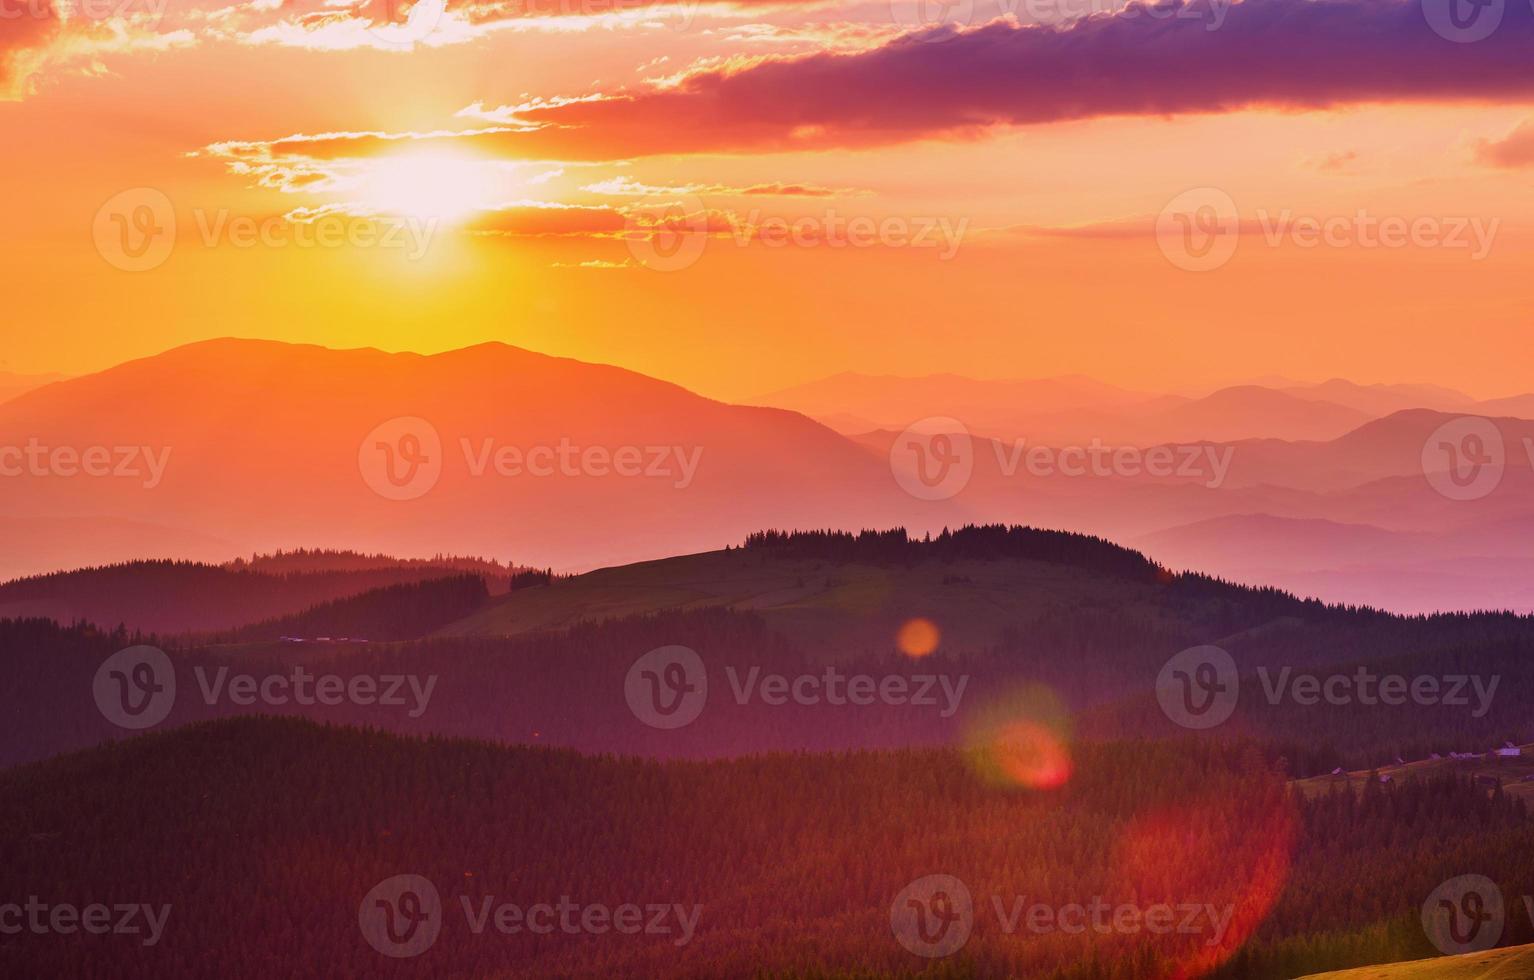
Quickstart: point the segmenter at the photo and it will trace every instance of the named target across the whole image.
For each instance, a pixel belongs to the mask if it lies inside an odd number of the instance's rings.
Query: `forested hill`
[[[1328,969],[1433,955],[1419,925],[1420,906],[1440,883],[1471,868],[1493,875],[1506,896],[1534,893],[1534,830],[1521,803],[1449,777],[1304,800],[1290,793],[1248,748],[1202,743],[1125,743],[1082,748],[1072,780],[1054,792],[1030,792],[989,781],[963,752],[948,750],[779,755],[702,763],[660,763],[455,740],[419,740],[284,720],[243,719],[193,726],[0,773],[0,893],[60,902],[141,903],[166,914],[156,942],[143,935],[9,935],[3,947],[7,975],[190,978],[536,977],[917,976],[1124,980],[1197,974],[1216,980],[1275,980]],[[1056,908],[1092,901],[1216,909],[1186,934],[1009,931],[1006,914],[1020,902]],[[961,883],[972,898],[971,935],[949,958],[935,961],[912,955],[892,932],[892,912],[913,882],[936,873]],[[420,876],[438,896],[439,934],[417,958],[389,959],[367,945],[358,922],[374,887],[399,875]],[[560,903],[667,908],[663,933],[475,931],[468,916],[485,907]],[[1509,914],[1504,942],[1534,939],[1522,915]]]
[[[748,536],[744,548],[781,557],[803,558],[842,563],[880,564],[925,561],[990,560],[1004,559],[1042,561],[1067,565],[1104,574],[1151,580],[1164,571],[1139,553],[1094,536],[1015,525],[991,525],[968,525],[921,538],[912,538],[905,529],[865,530],[855,534],[842,531],[764,531]]]
[[[442,631],[449,635],[503,635],[565,627],[581,621],[716,604],[754,610],[808,646],[829,651],[867,648],[875,635],[890,635],[911,616],[930,617],[948,636],[947,648],[976,649],[995,644],[1006,631],[1051,608],[1159,609],[1166,620],[1207,622],[1209,629],[1245,629],[1286,616],[1380,618],[1383,613],[1334,607],[1274,590],[1239,586],[1196,574],[1171,573],[1134,551],[1088,535],[1018,526],[967,526],[920,539],[902,530],[759,532],[748,537],[741,547],[601,569],[495,599],[484,610]]]
[[[107,630],[122,625],[132,630],[163,635],[231,630],[379,588],[466,573],[461,559],[444,559],[443,563],[372,558],[366,561],[343,561],[334,554],[303,552],[217,566],[188,561],[146,560],[36,576],[0,584],[0,619],[42,616],[66,624],[80,619]],[[505,592],[508,576],[481,564],[471,572],[486,581],[491,592]]]

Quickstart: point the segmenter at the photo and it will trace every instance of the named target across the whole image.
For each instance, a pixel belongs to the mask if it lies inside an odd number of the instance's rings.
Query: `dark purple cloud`
[[[974,138],[995,128],[1099,117],[1221,113],[1256,107],[1314,109],[1362,103],[1475,101],[1491,103],[1534,101],[1534,11],[1529,0],[1490,0],[1502,7],[1500,26],[1482,41],[1456,44],[1428,24],[1444,0],[1248,0],[1228,6],[1217,0],[1190,0],[1089,17],[1067,27],[1021,26],[1002,20],[967,32],[941,28],[854,54],[827,53],[694,74],[674,88],[646,89],[601,99],[528,109],[518,116],[529,125],[421,138],[471,141],[481,148],[520,157],[573,160],[606,160],[657,154],[772,151],[881,145],[926,138]],[[398,143],[377,133],[278,142],[271,150],[314,156],[367,154]]]

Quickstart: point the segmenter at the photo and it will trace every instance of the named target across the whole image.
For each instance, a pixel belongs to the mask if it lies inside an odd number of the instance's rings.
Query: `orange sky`
[[[837,371],[1025,377],[1077,372],[1141,389],[1209,385],[1264,376],[1438,381],[1487,398],[1528,390],[1534,215],[1534,95],[1496,72],[1498,53],[1524,43],[1529,12],[1513,5],[1499,35],[1477,45],[1403,35],[1401,58],[1444,57],[1442,90],[1395,91],[1391,50],[1335,93],[1307,87],[1340,54],[1319,46],[1246,73],[1240,17],[1191,41],[1233,51],[1230,80],[1188,74],[1180,85],[1238,92],[1235,105],[1203,105],[1199,91],[1156,93],[1148,110],[1116,102],[1162,72],[1082,57],[1078,78],[1024,27],[1038,7],[1010,6],[1018,21],[983,27],[995,11],[977,10],[964,30],[996,36],[1000,79],[1018,78],[1018,93],[1000,92],[992,75],[962,85],[971,38],[910,40],[889,6],[743,3],[658,8],[584,0],[451,5],[414,44],[367,28],[370,9],[257,3],[157,10],[157,0],[113,0],[100,24],[32,2],[0,0],[19,15],[0,23],[0,118],[10,169],[0,260],[9,271],[0,370],[85,372],[197,339],[228,335],[430,352],[490,340],[621,365],[736,400]],[[1156,215],[1182,191],[1216,187],[1239,208],[1236,254],[1210,272],[1179,269],[1156,236]],[[177,226],[167,257],[150,268],[126,272],[104,254],[138,233],[143,200],[168,201]],[[679,269],[648,269],[674,222],[705,214],[697,258]],[[1427,236],[1395,248],[1361,243],[1357,218],[1423,224]],[[1314,246],[1264,229],[1296,217],[1334,222],[1339,240]],[[1461,51],[1488,65],[1483,83],[1457,89]],[[402,230],[388,246],[356,239],[368,227]],[[242,223],[263,229],[267,241],[240,242]],[[336,132],[378,137],[287,141]],[[774,217],[803,229],[786,241]],[[118,216],[98,212],[126,191]],[[311,241],[322,226],[342,240]]]

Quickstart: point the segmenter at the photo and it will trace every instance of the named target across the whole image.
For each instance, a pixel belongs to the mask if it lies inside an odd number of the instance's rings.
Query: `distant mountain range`
[[[1140,446],[1196,440],[1231,441],[1246,439],[1325,440],[1339,437],[1367,421],[1409,409],[1487,415],[1534,416],[1534,394],[1482,402],[1463,393],[1429,384],[1361,385],[1340,378],[1309,385],[1277,379],[1228,387],[1197,397],[1136,392],[1077,375],[1033,380],[982,380],[953,375],[902,377],[843,373],[760,397],[759,403],[802,412],[848,435],[860,435],[876,429],[900,429],[924,417],[949,417],[961,421],[975,435],[1058,444],[1101,441]]]
[[[476,554],[523,566],[576,570],[711,550],[762,528],[906,527],[917,533],[977,522],[1004,521],[1087,532],[1140,547],[1170,565],[1403,612],[1496,607],[1534,612],[1534,421],[1534,395],[1487,402],[1429,385],[1243,384],[1196,398],[1135,392],[1076,376],[1032,381],[977,381],[947,374],[913,379],[840,375],[771,396],[766,406],[729,405],[630,371],[490,344],[431,356],[219,339],[33,389],[0,405],[0,467],[23,460],[19,475],[0,476],[1,578],[130,560],[168,558],[220,563],[240,554],[301,546],[407,555]],[[912,448],[906,426],[926,416],[958,421],[973,437],[963,481],[939,494],[910,493],[891,461]],[[1074,476],[1032,465],[1032,452],[1056,462],[1073,447],[1163,455],[1177,465],[1157,475],[1140,466]],[[1480,446],[1485,425],[1501,445],[1497,478],[1471,494],[1443,490],[1452,453]],[[1486,419],[1471,437],[1451,427],[1467,415]]]
[[[715,547],[766,525],[823,526],[900,523],[915,515],[914,503],[888,477],[887,464],[811,419],[779,409],[727,405],[626,370],[545,356],[495,343],[433,356],[227,340],[199,343],[29,392],[0,406],[0,446],[68,450],[63,460],[0,482],[5,506],[0,528],[12,545],[0,558],[0,577],[113,561],[168,557],[213,561],[256,550],[316,546],[423,556],[444,552],[487,554],[541,566],[584,567]],[[80,475],[77,455],[99,446],[110,453],[96,477]],[[420,478],[402,493],[388,478]]]

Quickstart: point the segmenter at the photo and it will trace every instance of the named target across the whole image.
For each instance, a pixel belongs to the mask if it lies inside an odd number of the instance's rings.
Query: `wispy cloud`
[[[1499,140],[1483,139],[1476,143],[1474,150],[1477,160],[1486,165],[1499,168],[1522,168],[1534,166],[1534,119],[1526,120],[1507,136]]]

